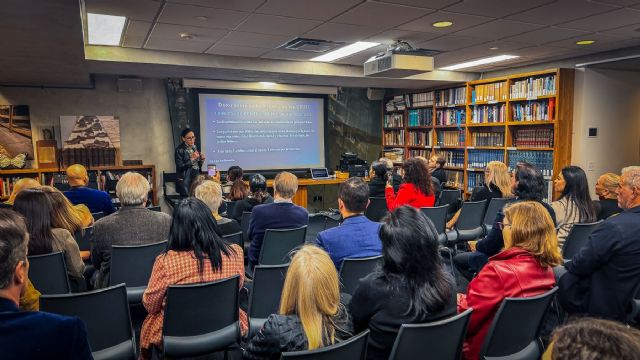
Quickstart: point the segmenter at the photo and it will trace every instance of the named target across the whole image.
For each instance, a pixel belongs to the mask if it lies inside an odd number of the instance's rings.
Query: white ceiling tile
[[[406,6],[389,4],[374,2],[365,2],[333,19],[334,22],[359,25],[368,26],[373,25],[388,28],[397,26],[425,15],[434,10]]]
[[[148,33],[151,28],[151,22],[139,21],[129,21],[127,25],[123,39],[122,47],[131,47],[138,48],[142,47]]]
[[[446,34],[454,32],[490,21],[493,19],[488,17],[461,14],[442,11],[438,11],[397,27],[400,29],[416,31],[429,32],[439,34]],[[436,28],[432,26],[432,24],[440,21],[449,21],[453,22],[453,26],[442,28]]]
[[[592,2],[609,4],[613,5],[624,6],[630,6],[638,4],[640,4],[640,1],[636,0],[591,0]]]
[[[558,47],[547,45],[541,46],[534,46],[520,49],[510,52],[515,55],[532,58],[545,58],[553,56],[558,56],[565,55],[569,57],[584,55],[588,52],[583,51],[579,49],[570,49]]]
[[[161,23],[197,26],[202,27],[206,27],[228,29],[233,29],[243,21],[250,13],[232,10],[208,8],[207,7],[179,4],[167,4],[164,9],[158,21]],[[206,20],[197,19],[197,17],[206,17]]]
[[[131,48],[142,48],[143,45],[146,38],[146,36],[136,36],[128,35],[123,39],[122,43],[122,47]]]
[[[327,21],[363,1],[361,0],[325,0],[321,1],[313,0],[266,0],[268,1],[254,12],[259,13],[284,16],[297,18]]]
[[[321,22],[312,20],[298,19],[278,16],[259,14],[252,14],[248,19],[239,26],[236,30],[249,32],[270,34],[279,35],[291,35],[298,36],[321,24]]]
[[[548,25],[559,25],[577,19],[602,13],[616,9],[617,7],[609,5],[595,3],[584,0],[559,0],[559,1],[506,17],[509,19],[533,23]]]
[[[207,42],[211,44],[217,41],[226,35],[228,31],[226,30],[181,25],[165,24],[156,24],[152,31],[150,39],[158,40],[161,39],[166,39],[187,42]],[[187,33],[194,36],[192,40],[181,39],[180,34],[182,33]]]
[[[279,59],[292,60],[306,61],[312,58],[320,55],[320,53],[309,52],[301,51],[296,51],[277,49],[269,52],[261,56],[261,58]]]
[[[636,23],[638,24],[634,24],[614,29],[601,32],[604,34],[609,35],[619,36],[629,38],[636,38],[640,37],[640,23]]]
[[[465,0],[461,2],[446,8],[447,11],[457,12],[466,14],[487,16],[492,17],[502,17],[519,12],[534,8],[554,1],[556,0],[534,0],[520,1],[514,0],[510,1],[500,0]]]
[[[586,30],[587,31],[602,31],[633,24],[640,22],[640,10],[624,9],[619,9],[605,14],[601,14],[570,22],[562,24],[561,26],[566,28]]]
[[[379,0],[379,2],[394,4],[406,5],[411,6],[424,8],[431,9],[440,9],[451,5],[459,2],[462,0]]]
[[[474,46],[487,41],[486,39],[481,39],[472,37],[468,37],[452,35],[446,35],[441,37],[417,44],[417,47],[427,49],[437,50],[444,51],[451,51],[463,48]]]
[[[391,29],[372,36],[366,39],[366,41],[376,42],[388,45],[395,42],[397,40],[403,40],[408,42],[414,46],[418,43],[433,39],[438,37],[439,35],[431,33],[418,32],[395,29]]]
[[[579,30],[567,29],[556,27],[548,27],[542,29],[536,30],[522,34],[507,38],[510,41],[515,41],[539,45],[555,41],[557,41],[582,35],[589,33],[589,32]]]
[[[490,22],[469,28],[455,33],[456,35],[469,36],[490,39],[499,39],[532,31],[542,28],[544,26],[528,23],[506,20],[495,20]]]
[[[358,53],[343,59],[333,62],[335,63],[344,64],[359,65],[363,65],[365,61],[373,56],[386,50],[386,46],[381,45]]]
[[[280,35],[274,35],[255,33],[237,31],[233,31],[218,42],[221,44],[251,47],[272,48],[276,48],[292,40],[292,36]]]
[[[101,0],[85,0],[85,8],[87,13],[93,13],[120,16],[126,16],[128,19],[152,21],[155,17],[160,7],[161,2],[150,0],[111,0],[107,1]]]
[[[270,51],[271,49],[258,48],[252,47],[247,47],[221,44],[217,44],[205,53],[211,54],[226,55],[231,56],[254,57],[259,57],[264,54]]]
[[[521,42],[511,41],[508,39],[510,41],[505,40],[501,40],[491,41],[481,44],[473,46],[466,48],[470,50],[475,50],[484,51],[486,56],[493,56],[508,53],[506,54],[510,54],[514,50],[523,48],[531,46],[530,44]],[[491,49],[494,48],[494,50]]]
[[[214,8],[235,10],[242,11],[252,12],[265,2],[263,0],[167,0],[167,2],[172,3],[178,3],[196,5]]]
[[[188,40],[190,41],[158,38],[152,36],[145,47],[147,49],[162,50],[182,52],[187,52],[202,53],[213,44],[210,42],[198,41]]]
[[[328,22],[323,24],[316,28],[302,35],[306,38],[317,39],[341,42],[354,42],[359,41],[378,33],[384,29],[373,27],[356,25],[333,23]]]
[[[572,38],[550,43],[548,45],[572,49],[577,49],[582,51],[591,52],[600,51],[604,49],[609,48],[611,44],[618,43],[625,40],[623,37],[601,34],[603,33],[592,33],[590,34],[586,34],[582,36]],[[596,42],[591,45],[577,45],[576,42],[581,40],[593,40]]]

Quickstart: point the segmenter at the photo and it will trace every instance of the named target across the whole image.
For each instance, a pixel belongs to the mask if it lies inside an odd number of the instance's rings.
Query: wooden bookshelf
[[[463,172],[462,188],[468,195],[470,188],[470,174],[478,174],[484,169],[470,166],[470,153],[474,155],[478,151],[490,151],[504,159],[505,164],[513,166],[516,160],[537,160],[540,168],[544,170],[545,179],[552,185],[552,177],[560,171],[562,167],[570,164],[571,154],[571,138],[573,114],[574,69],[549,69],[541,71],[514,74],[507,76],[478,80],[442,88],[425,89],[409,93],[395,94],[386,98],[383,104],[383,114],[402,114],[404,122],[397,130],[404,130],[405,143],[396,145],[383,144],[383,149],[398,148],[403,149],[403,159],[408,158],[412,149],[427,150],[427,155],[442,151],[462,151],[464,155],[464,167],[445,166],[445,170]],[[407,104],[401,109],[386,109],[387,103],[395,97],[403,97],[433,92],[431,124],[417,127],[408,126],[409,110],[423,108]],[[438,133],[459,129],[464,135],[463,145],[455,146],[438,142]],[[414,130],[431,131],[431,143],[424,147],[409,144],[409,132]],[[441,111],[464,111],[464,119],[453,124],[444,125],[438,122],[438,117]],[[439,101],[438,92],[450,94],[451,89],[464,88],[465,95],[464,104],[458,101],[448,102]],[[474,138],[483,140],[482,145],[474,144]],[[556,198],[558,194],[549,194],[550,199]],[[552,163],[542,162],[542,158],[548,161],[550,156]],[[383,139],[387,129],[383,128],[382,133]],[[486,143],[487,139],[500,140]]]

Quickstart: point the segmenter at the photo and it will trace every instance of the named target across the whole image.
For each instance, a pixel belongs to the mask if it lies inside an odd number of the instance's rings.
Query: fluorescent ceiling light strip
[[[88,33],[88,43],[91,45],[106,45],[119,46],[121,40],[126,18],[121,16],[103,15],[101,14],[87,13]]]
[[[344,58],[365,50],[379,45],[379,43],[369,42],[357,42],[352,44],[351,44],[335,50],[317,57],[310,59],[312,61],[325,62],[329,62]]]
[[[473,67],[486,64],[504,61],[520,57],[519,56],[511,55],[500,55],[498,56],[490,57],[462,63],[440,68],[442,70],[449,70],[451,71],[460,69]]]

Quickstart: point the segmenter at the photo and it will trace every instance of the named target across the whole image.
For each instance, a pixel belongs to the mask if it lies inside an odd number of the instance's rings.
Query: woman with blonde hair
[[[477,359],[486,336],[495,315],[505,297],[530,297],[539,295],[553,288],[556,282],[552,268],[563,263],[560,255],[554,223],[547,209],[540,202],[530,201],[522,201],[507,206],[504,211],[504,219],[496,225],[501,229],[504,242],[504,250],[489,259],[490,260],[469,284],[467,294],[458,294],[458,311],[463,312],[469,308],[473,308],[463,349],[465,359]]]
[[[340,304],[340,289],[337,271],[329,255],[322,249],[314,245],[305,245],[294,254],[287,273],[281,299],[279,314],[271,314],[262,328],[250,341],[243,353],[243,359],[279,359],[282,352],[305,350],[311,350],[330,345],[350,337],[346,312]]]
[[[55,188],[50,186],[41,186],[40,188],[47,196],[52,205],[55,210],[52,214],[52,225],[56,228],[62,228],[68,230],[71,234],[75,234],[77,231],[92,225],[94,220],[90,210],[84,204],[74,205],[66,198],[62,192]]]
[[[599,199],[598,201],[594,201],[594,205],[596,208],[598,220],[605,219],[615,214],[617,214],[623,211],[618,205],[616,189],[617,190],[620,180],[620,176],[613,173],[605,173],[598,178],[595,187],[595,192]]]
[[[242,231],[242,230],[239,224],[236,220],[223,217],[219,215],[218,210],[222,202],[222,188],[220,184],[210,180],[204,180],[196,187],[194,192],[196,198],[204,202],[209,208],[216,223],[218,235],[223,236],[237,233]]]

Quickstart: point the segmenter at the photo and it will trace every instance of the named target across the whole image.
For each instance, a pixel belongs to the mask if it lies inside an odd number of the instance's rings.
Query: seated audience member
[[[52,212],[52,226],[56,228],[61,228],[66,229],[73,235],[79,230],[91,226],[94,222],[92,214],[84,204],[73,205],[60,190],[50,186],[43,186],[39,188],[47,195],[52,205],[52,208],[56,210]]]
[[[617,191],[619,205],[623,212],[606,220],[592,232],[586,244],[565,266],[567,272],[560,277],[558,299],[565,310],[572,314],[586,314],[591,316],[624,321],[627,306],[634,297],[636,288],[640,282],[640,169],[632,169],[624,168]]]
[[[387,181],[387,174],[391,171],[387,168],[385,163],[380,161],[374,161],[371,166],[370,173],[370,179],[368,183],[370,196],[373,197],[385,197],[385,189]]]
[[[186,198],[178,203],[174,209],[168,243],[168,250],[156,258],[148,286],[143,295],[143,304],[148,314],[142,326],[140,337],[141,351],[140,356],[143,360],[151,357],[151,346],[162,347],[162,331],[167,289],[171,285],[210,282],[240,275],[239,285],[242,289],[244,277],[243,252],[240,246],[227,244],[219,237],[215,231],[216,226],[209,208],[200,200],[193,198]],[[239,310],[239,321],[242,334],[246,334],[248,327],[248,320],[245,311]],[[214,299],[211,306],[215,306]]]
[[[100,288],[108,286],[109,282],[111,251],[112,245],[141,245],[159,242],[167,240],[172,217],[164,213],[151,210],[146,208],[150,186],[148,180],[143,176],[134,172],[126,172],[119,180],[116,186],[116,194],[122,207],[115,213],[95,221],[91,253],[91,260],[96,270],[94,277],[94,288]]]
[[[555,286],[555,279],[552,267],[563,263],[558,248],[555,227],[547,209],[537,201],[524,201],[508,205],[504,211],[504,217],[496,227],[503,231],[504,250],[492,257],[475,278],[469,283],[466,295],[460,294],[458,300],[458,311],[463,312],[469,308],[473,308],[463,349],[464,359],[477,359],[494,317],[503,300],[508,297],[530,297],[542,294]]]
[[[226,218],[219,215],[218,210],[222,201],[222,190],[221,185],[210,180],[204,180],[195,190],[195,197],[204,202],[209,208],[216,223],[218,235],[223,236],[236,233],[243,231],[238,223],[238,222],[232,219]]]
[[[256,335],[250,340],[243,353],[243,359],[279,359],[282,352],[312,350],[333,344],[350,337],[350,324],[345,311],[340,303],[340,287],[337,272],[330,258],[324,251],[313,245],[306,245],[295,252],[289,267],[282,292],[279,313],[270,315],[264,325]]]
[[[606,360],[612,360],[627,359],[640,360],[640,331],[620,323],[608,320],[589,318],[578,318],[555,330],[550,344],[541,360],[587,360],[591,359]]]
[[[366,359],[388,359],[401,324],[430,323],[456,314],[456,293],[454,278],[446,271],[438,251],[438,235],[432,224],[420,210],[407,206],[402,206],[384,218],[380,233],[382,244],[383,265],[381,269],[360,280],[349,306],[355,334],[367,329],[371,330]]]
[[[206,180],[206,177],[203,175],[199,175],[195,177],[192,182],[189,189],[188,196],[193,197],[195,197],[195,192],[196,188]]]
[[[309,225],[308,213],[306,209],[297,205],[293,204],[292,199],[297,191],[298,185],[298,180],[296,176],[288,172],[281,172],[276,177],[274,181],[274,202],[270,204],[263,204],[254,207],[251,214],[248,235],[251,240],[248,257],[250,263],[252,267],[258,264],[259,256],[264,236],[267,229],[291,229]]]
[[[438,179],[442,187],[447,181],[447,177],[444,168],[446,162],[444,157],[440,155],[432,155],[428,161],[428,167],[432,178]]]
[[[615,214],[622,212],[623,210],[619,208],[616,191],[619,183],[619,177],[617,174],[609,173],[605,173],[599,177],[596,183],[595,188],[596,195],[598,196],[599,200],[594,202],[598,214],[597,216],[598,220],[606,219]]]
[[[380,223],[374,222],[364,216],[364,212],[369,203],[369,193],[367,183],[359,177],[353,177],[340,184],[338,194],[338,208],[344,221],[339,226],[318,233],[316,244],[328,252],[338,271],[344,258],[360,258],[381,255],[382,245],[379,236]]]
[[[504,215],[502,208],[496,215],[492,229],[485,238],[477,242],[475,252],[467,252],[461,253],[455,256],[454,261],[456,267],[464,277],[470,280],[474,273],[478,272],[486,263],[490,257],[500,252],[504,245],[503,238],[503,232],[495,225],[502,222]],[[516,197],[515,201],[536,201],[546,208],[554,224],[555,224],[555,215],[553,209],[547,204],[542,201],[546,190],[542,173],[531,164],[524,162],[518,162],[516,168],[512,174],[512,192]]]
[[[109,195],[105,192],[87,187],[89,180],[87,171],[85,167],[79,164],[75,164],[68,167],[66,171],[68,182],[71,188],[70,190],[64,192],[64,194],[74,205],[85,204],[92,213],[103,212],[106,216],[116,211]]]
[[[565,166],[554,180],[555,190],[561,192],[560,198],[550,204],[554,211],[556,218],[556,222],[559,246],[562,248],[565,240],[575,223],[588,223],[596,221],[597,216],[595,207],[590,197],[588,182],[585,172],[579,167],[575,166]]]
[[[273,203],[273,198],[267,191],[267,182],[265,177],[260,174],[255,174],[250,178],[249,185],[250,192],[246,198],[235,202],[232,214],[227,214],[232,218],[240,222],[242,219],[242,212],[251,212],[254,207],[261,204],[268,204]]]
[[[242,179],[238,179],[233,182],[228,195],[228,201],[237,201],[245,199],[249,193],[249,189],[245,183]]]
[[[227,175],[226,180],[222,185],[223,193],[224,197],[228,197],[231,191],[231,187],[236,180],[243,178],[243,169],[238,166],[230,166],[227,171]]]
[[[394,189],[394,193],[398,191],[403,181],[402,176],[397,173],[394,170],[394,166],[393,161],[388,158],[384,157],[381,158],[377,160],[382,163],[386,166],[388,172],[391,172],[393,189]],[[380,196],[384,198],[384,193]]]
[[[64,254],[64,258],[70,278],[76,284],[84,284],[83,274],[85,267],[80,255],[80,251],[76,241],[72,235],[67,229],[61,228],[54,228],[52,224],[53,212],[54,211],[47,195],[41,189],[28,189],[20,192],[16,198],[14,204],[13,209],[22,215],[25,219],[29,233],[29,240],[28,245],[29,251],[29,255],[39,255],[62,251]]]
[[[12,207],[16,197],[19,192],[25,189],[29,189],[36,188],[41,186],[39,182],[35,179],[31,178],[22,178],[17,181],[13,184],[13,189],[7,201],[3,203],[3,207],[11,208]]]
[[[391,183],[388,179],[385,190],[385,194],[388,210],[392,211],[400,206],[407,205],[417,208],[434,206],[435,200],[435,196],[432,189],[431,178],[426,164],[423,160],[415,158],[411,158],[404,161],[402,167],[404,172],[403,183],[395,194]]]
[[[484,172],[485,176],[485,183],[481,186],[475,187],[472,191],[469,201],[479,201],[486,200],[485,209],[493,198],[509,198],[513,197],[511,179],[507,166],[503,162],[497,161],[491,161],[488,164]],[[447,224],[447,228],[452,229],[456,224],[460,214],[460,209]]]
[[[29,238],[23,217],[12,211],[7,209],[0,209],[0,351],[2,360],[45,359],[93,359],[84,324],[80,319],[42,312],[32,311],[20,311],[19,302],[29,282],[28,277],[28,270],[27,251]]]

